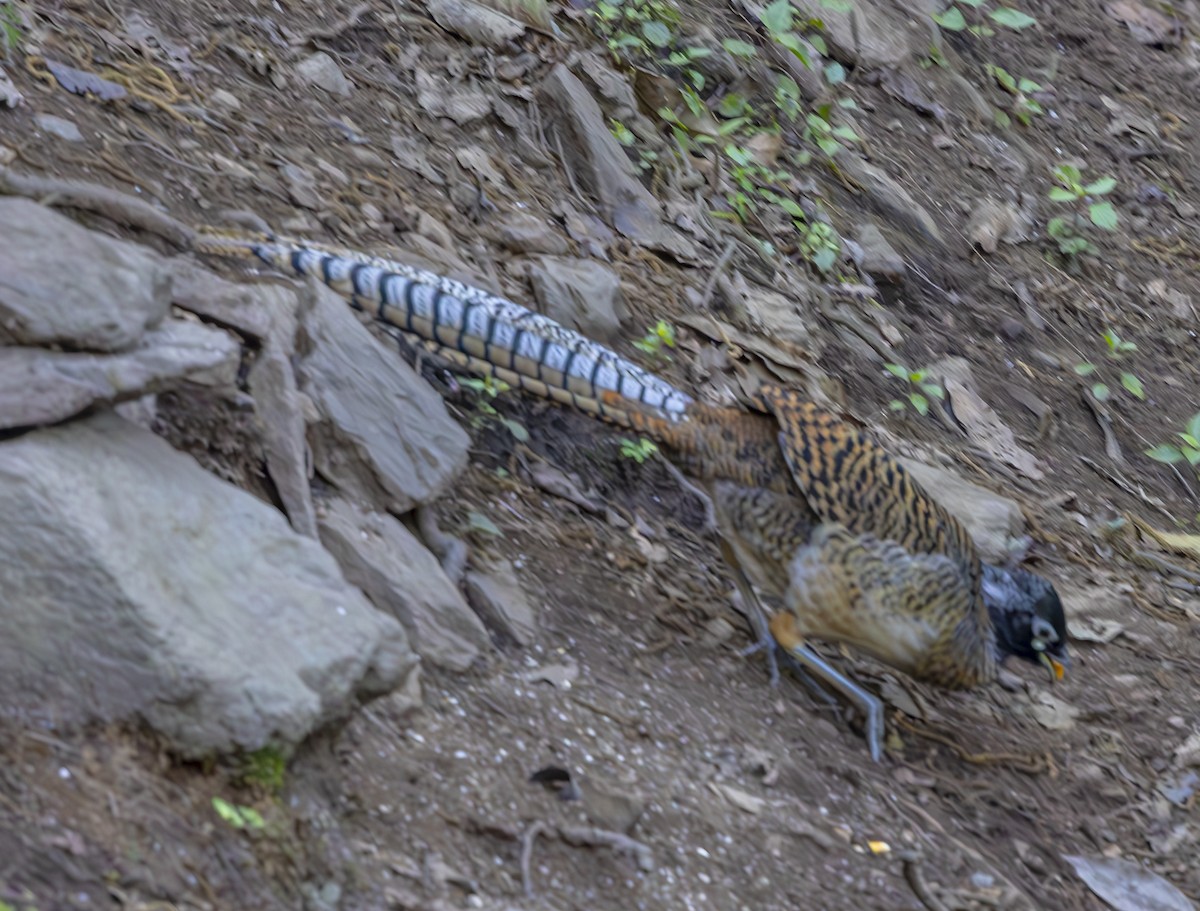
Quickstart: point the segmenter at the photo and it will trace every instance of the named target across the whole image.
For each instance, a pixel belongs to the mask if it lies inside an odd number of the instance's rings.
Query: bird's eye
[[[1045,649],[1046,643],[1054,643],[1058,641],[1058,634],[1050,623],[1045,618],[1037,617],[1033,620],[1031,632],[1034,638],[1034,648],[1040,650]]]

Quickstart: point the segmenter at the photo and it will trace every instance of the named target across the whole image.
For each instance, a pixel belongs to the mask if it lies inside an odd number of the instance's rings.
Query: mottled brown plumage
[[[293,274],[315,276],[386,327],[457,366],[577,408],[654,440],[682,470],[707,485],[727,555],[745,595],[756,604],[762,594],[776,640],[810,668],[863,706],[870,720],[873,753],[878,753],[882,707],[802,644],[807,637],[847,642],[916,677],[950,688],[971,687],[991,680],[1004,653],[1058,665],[1046,655],[1065,657],[1065,624],[1054,588],[1039,578],[983,565],[966,530],[870,437],[833,414],[779,386],[763,385],[748,411],[703,404],[604,347],[510,301],[418,269],[352,251],[323,249],[305,243],[220,236],[201,239],[198,250],[225,255],[251,255]]]

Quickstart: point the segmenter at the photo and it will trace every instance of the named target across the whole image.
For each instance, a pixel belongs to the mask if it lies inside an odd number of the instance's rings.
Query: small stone
[[[906,268],[903,258],[888,241],[878,227],[870,223],[864,223],[858,227],[857,238],[861,249],[860,268],[874,277],[891,282],[902,282],[905,276]]]
[[[562,256],[568,252],[568,244],[565,238],[554,229],[550,222],[526,212],[512,212],[504,216],[498,225],[499,239],[505,248],[515,253],[538,253]]]
[[[1002,336],[1010,341],[1015,341],[1021,337],[1025,331],[1025,324],[1019,319],[1012,317],[1006,317],[1001,322],[999,326],[999,331]]]
[[[512,563],[506,560],[498,560],[482,568],[470,570],[466,575],[465,582],[468,599],[475,612],[493,629],[522,645],[530,644],[537,635],[537,611],[523,592]]]
[[[239,99],[230,92],[224,89],[217,89],[210,94],[209,100],[213,107],[226,112],[235,112],[241,110],[241,103]]]
[[[53,136],[64,141],[76,143],[85,141],[84,136],[74,122],[50,114],[38,114],[35,119],[40,129]]]
[[[613,269],[596,261],[545,256],[530,266],[530,277],[535,295],[543,311],[551,318],[592,338],[606,340],[615,337],[619,332],[624,306],[620,293],[620,278]]]
[[[340,97],[347,97],[353,92],[353,85],[343,73],[334,59],[323,51],[311,55],[298,63],[295,68],[295,75],[303,82]]]

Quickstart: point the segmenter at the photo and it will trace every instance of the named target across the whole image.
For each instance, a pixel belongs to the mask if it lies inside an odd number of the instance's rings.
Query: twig
[[[715,287],[719,278],[726,268],[737,248],[736,239],[730,237],[721,255],[714,266],[702,290],[698,304],[698,309],[703,311],[709,308]]]
[[[1112,418],[1108,411],[1090,392],[1087,388],[1082,388],[1082,398],[1091,411],[1102,431],[1105,442],[1105,451],[1111,461],[1117,464],[1124,464],[1124,459],[1120,445],[1114,433]]]
[[[558,834],[566,843],[577,846],[594,846],[609,847],[617,851],[633,855],[640,870],[644,872],[652,872],[655,867],[652,851],[647,845],[619,832],[592,827],[559,827]]]
[[[548,831],[546,824],[540,821],[534,823],[521,834],[520,841],[521,847],[520,862],[523,890],[526,897],[532,897],[533,891],[531,868],[532,852],[537,836]]]
[[[341,20],[327,26],[318,26],[302,33],[290,42],[293,47],[302,47],[317,39],[333,40],[339,37],[345,32],[357,26],[359,20],[363,15],[371,10],[371,4],[367,1],[354,6]]]
[[[1158,510],[1174,524],[1176,520],[1174,516],[1167,510],[1162,501],[1151,497],[1118,474],[1102,467],[1093,460],[1085,456],[1080,455],[1078,459],[1098,474],[1108,479],[1128,493],[1141,499],[1143,503]]]
[[[930,911],[949,911],[948,907],[933,894],[924,880],[920,865],[922,857],[918,851],[904,851],[898,855],[903,864],[904,878],[920,902]]]
[[[21,196],[36,199],[45,205],[82,209],[99,214],[119,223],[146,231],[163,238],[183,249],[190,249],[197,233],[184,223],[160,211],[142,199],[105,187],[88,182],[17,173],[0,166],[0,194]]]
[[[455,585],[460,583],[465,573],[468,554],[467,544],[457,538],[442,531],[438,525],[436,515],[428,504],[422,504],[416,508],[417,525],[424,542],[437,556],[445,573]]]

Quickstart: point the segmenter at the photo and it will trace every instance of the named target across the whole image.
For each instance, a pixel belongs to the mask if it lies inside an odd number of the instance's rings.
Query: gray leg
[[[863,711],[866,723],[865,734],[871,757],[876,762],[881,761],[884,730],[883,704],[879,699],[836,669],[805,644],[785,651],[810,673],[836,690]]]

